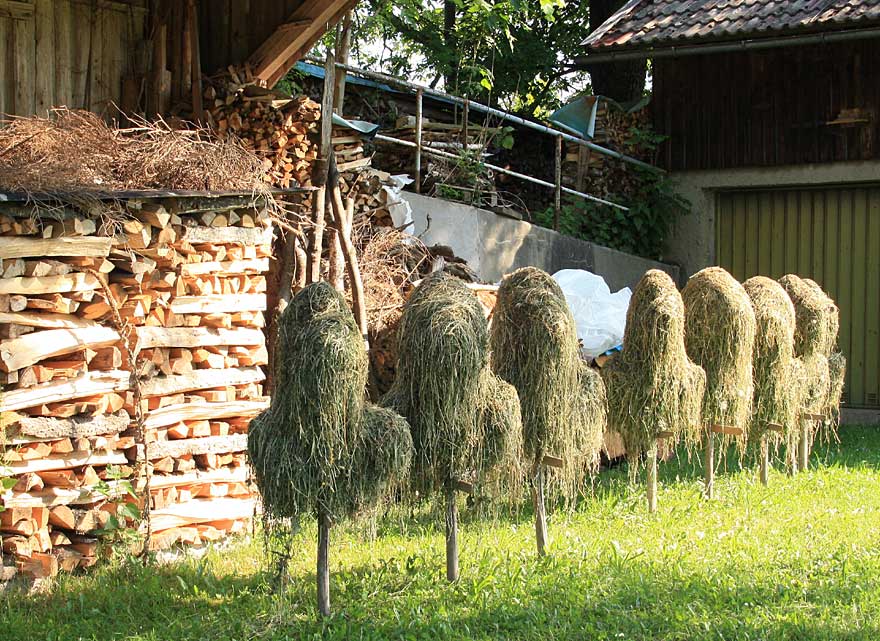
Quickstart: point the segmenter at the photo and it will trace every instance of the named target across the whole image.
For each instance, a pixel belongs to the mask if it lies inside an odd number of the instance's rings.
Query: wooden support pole
[[[415,182],[414,187],[416,194],[421,193],[421,174],[422,152],[423,111],[423,92],[420,88],[416,94],[416,118],[415,141],[416,147],[415,151],[414,178]]]
[[[537,468],[535,476],[534,486],[535,525],[536,535],[537,551],[539,556],[545,556],[548,543],[548,537],[544,496],[544,466],[540,463],[535,467]]]
[[[318,610],[320,615],[326,617],[330,615],[330,593],[329,570],[329,553],[330,531],[331,524],[329,517],[325,512],[321,511],[318,521],[318,541],[316,578],[317,584],[317,600]]]
[[[328,161],[332,152],[332,121],[335,60],[332,52],[328,51],[324,69],[325,73],[321,111],[321,133],[318,157],[314,162],[313,171],[313,184],[318,188],[313,196],[312,221],[313,225],[309,260],[308,281],[312,283],[321,281],[321,263],[326,211],[326,185],[328,166]]]
[[[711,499],[714,497],[715,455],[714,451],[715,441],[715,434],[712,430],[707,430],[704,457],[705,488],[704,491],[706,499]]]
[[[562,166],[563,140],[562,136],[556,136],[555,163],[555,182],[554,205],[554,230],[558,232],[560,228],[561,206],[562,182]]]
[[[457,536],[458,532],[457,509],[455,489],[449,486],[446,491],[446,562],[447,578],[449,582],[456,582],[459,578],[458,541]]]
[[[468,149],[469,131],[469,100],[465,96],[463,104],[462,120],[461,141],[462,147],[465,151]]]
[[[760,446],[760,480],[763,486],[768,486],[769,482],[769,444],[767,435],[766,434],[762,436]]]
[[[344,205],[339,184],[339,177],[334,157],[330,157],[329,185],[333,215],[333,224],[341,244],[341,252],[345,259],[345,263],[352,292],[352,302],[354,314],[368,351],[368,323],[366,311],[366,301],[363,287],[363,283],[355,249],[351,239],[350,232],[346,233],[347,209]]]
[[[649,449],[647,456],[647,495],[648,509],[649,513],[653,513],[657,511],[657,487],[658,465],[658,447],[655,445]]]
[[[807,471],[808,466],[811,426],[811,419],[801,419],[800,424],[800,429],[798,453],[798,470],[801,472]]]
[[[350,9],[337,26],[336,37],[336,48],[335,59],[342,64],[348,65],[351,40],[352,12]],[[344,102],[346,86],[346,77],[347,73],[344,68],[336,68],[334,98],[334,109],[340,116],[344,116]]]
[[[197,0],[189,0],[187,6],[187,20],[190,27],[189,35],[190,39],[191,57],[191,88],[193,119],[195,123],[202,123],[204,114],[202,95],[202,83],[200,49],[198,14]]]

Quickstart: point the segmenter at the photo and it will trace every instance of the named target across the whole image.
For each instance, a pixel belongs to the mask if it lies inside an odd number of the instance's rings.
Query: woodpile
[[[244,197],[129,200],[98,220],[70,207],[28,208],[7,204],[0,211],[0,364],[4,392],[0,400],[5,432],[0,478],[9,478],[0,497],[0,535],[3,549],[19,571],[44,576],[96,563],[99,534],[120,527],[138,527],[146,534],[146,519],[134,518],[149,511],[150,549],[212,540],[243,529],[254,508],[246,466],[247,429],[250,418],[267,406],[262,387],[267,356],[263,327],[272,230],[266,208]]]

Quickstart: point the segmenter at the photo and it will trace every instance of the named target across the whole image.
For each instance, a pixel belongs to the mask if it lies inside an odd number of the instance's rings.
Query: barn
[[[668,249],[667,258],[681,264],[684,277],[706,266],[718,263],[741,280],[760,274],[776,278],[792,271],[815,279],[840,303],[842,318],[840,345],[849,362],[844,401],[851,408],[880,409],[880,78],[875,65],[880,56],[880,1],[751,0],[719,3],[702,0],[631,0],[589,36],[580,65],[650,59],[653,87],[652,114],[655,131],[666,136],[659,162],[675,177],[680,191],[693,205],[693,214],[681,220]]]

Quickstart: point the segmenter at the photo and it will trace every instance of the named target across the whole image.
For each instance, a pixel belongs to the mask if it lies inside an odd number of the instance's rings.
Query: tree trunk
[[[535,525],[536,535],[537,549],[539,556],[545,556],[548,541],[546,517],[546,511],[544,499],[544,466],[539,463],[537,467],[534,484]]]
[[[455,30],[457,17],[456,12],[456,4],[455,0],[444,0],[444,41],[446,50],[449,56],[448,66],[445,77],[445,92],[454,94],[458,92],[458,80],[460,64],[460,58]]]
[[[318,535],[317,568],[316,576],[317,584],[317,594],[318,610],[321,616],[330,616],[329,558],[329,539],[331,523],[328,515],[322,511],[319,515],[318,522]]]
[[[450,487],[446,491],[446,562],[447,578],[449,582],[456,582],[459,577],[458,544],[457,536],[458,532],[457,511],[455,489]]]
[[[605,96],[620,102],[628,102],[640,99],[645,91],[646,73],[646,60],[623,61],[588,65],[587,69],[591,76],[591,82],[594,94]],[[593,32],[624,4],[626,0],[590,0],[590,31]]]

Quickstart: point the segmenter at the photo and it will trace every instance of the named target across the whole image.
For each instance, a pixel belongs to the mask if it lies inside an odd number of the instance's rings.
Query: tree
[[[357,11],[354,57],[358,64],[377,67],[402,77],[422,79],[433,87],[532,116],[544,115],[560,105],[565,94],[586,87],[587,75],[570,64],[581,51],[580,43],[587,37],[589,3],[569,0],[453,0],[370,0]]]

